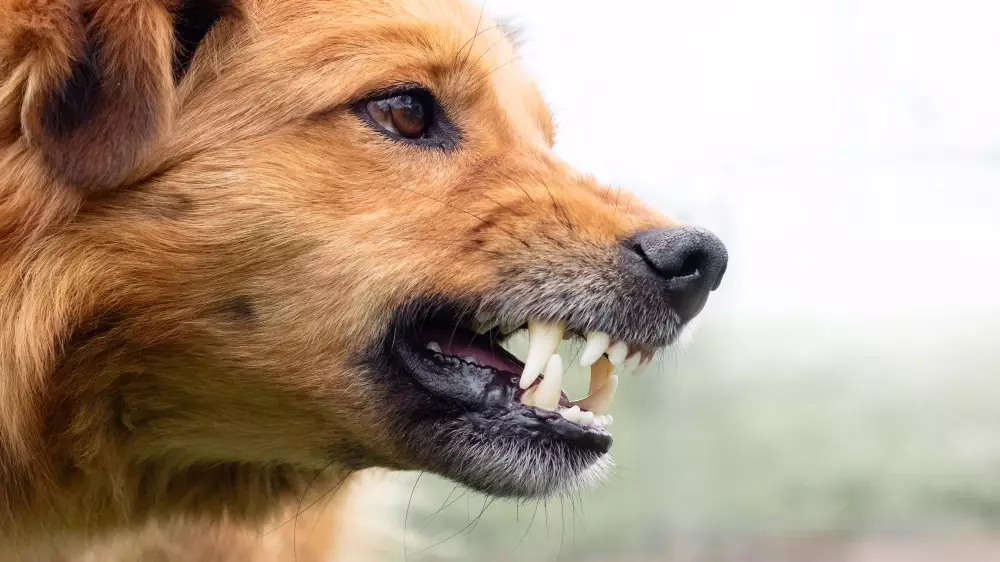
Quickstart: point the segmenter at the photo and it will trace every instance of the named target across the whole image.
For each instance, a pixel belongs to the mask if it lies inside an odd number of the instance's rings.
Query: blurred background
[[[728,278],[703,313],[697,335],[638,380],[624,380],[615,404],[616,474],[602,489],[545,504],[493,502],[430,476],[400,475],[399,522],[406,516],[407,544],[387,547],[386,560],[765,562],[955,562],[1000,560],[1000,95],[1000,3],[992,0],[629,0],[485,0],[486,12],[515,21],[524,31],[523,64],[535,75],[559,122],[557,150],[566,160],[606,182],[631,189],[667,214],[713,228],[731,248]]]

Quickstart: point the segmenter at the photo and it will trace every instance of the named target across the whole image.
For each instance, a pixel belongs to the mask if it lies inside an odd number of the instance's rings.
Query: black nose
[[[711,291],[717,289],[727,268],[728,252],[721,240],[711,232],[702,228],[687,226],[651,230],[639,233],[632,240],[632,249],[645,263],[647,276],[650,269],[663,282],[670,301],[683,323],[690,320],[702,310]]]

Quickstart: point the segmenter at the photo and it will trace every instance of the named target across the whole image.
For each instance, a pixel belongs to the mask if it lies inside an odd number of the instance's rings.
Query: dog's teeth
[[[608,357],[613,365],[618,366],[624,363],[629,353],[629,349],[626,343],[620,341],[613,344],[607,351]]]
[[[472,363],[477,364],[477,362],[475,358],[471,356],[464,356],[466,357],[462,357],[462,360],[468,363]]]
[[[440,345],[436,342],[433,342],[433,341],[426,344],[426,349],[436,353],[441,353],[442,349]]]
[[[538,388],[535,398],[535,406],[551,410],[556,410],[561,394],[563,367],[563,363],[562,358],[558,355],[551,355],[545,369],[544,377],[537,387]]]
[[[610,336],[604,332],[595,331],[587,333],[586,338],[586,342],[580,354],[580,365],[586,367],[592,365],[607,351],[610,344]]]
[[[564,324],[533,320],[529,322],[529,347],[524,369],[520,381],[520,387],[525,390],[536,380],[555,352],[563,338],[565,330]]]
[[[611,415],[604,415],[594,419],[599,419],[602,427],[607,427],[613,425],[614,419]]]
[[[627,358],[620,370],[621,377],[627,374],[634,374],[637,370],[640,363],[642,354],[640,352],[636,352]]]
[[[619,380],[617,376],[611,375],[603,387],[581,400],[573,403],[573,405],[577,405],[583,410],[590,411],[597,415],[604,414],[610,407],[613,401],[617,388]]]
[[[591,377],[588,395],[592,395],[603,387],[613,373],[615,368],[610,362],[607,357],[600,357],[598,361],[591,366]]]
[[[593,412],[589,411],[581,411],[581,415],[578,423],[585,426],[592,427],[594,426],[595,416]]]
[[[578,406],[574,406],[567,409],[560,410],[560,414],[567,420],[575,423],[579,423],[583,413]]]
[[[527,406],[534,406],[536,401],[536,395],[539,387],[533,387],[524,392],[521,398],[521,403]]]

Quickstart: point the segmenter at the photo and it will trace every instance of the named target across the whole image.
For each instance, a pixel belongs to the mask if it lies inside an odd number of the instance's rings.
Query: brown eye
[[[428,126],[428,109],[424,101],[413,95],[404,94],[367,102],[366,107],[369,114],[378,125],[390,132],[408,139],[419,139],[425,136]]]

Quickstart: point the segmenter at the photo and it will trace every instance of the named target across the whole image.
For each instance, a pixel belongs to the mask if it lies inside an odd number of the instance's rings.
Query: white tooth
[[[585,367],[592,365],[607,351],[610,344],[610,336],[604,332],[595,331],[587,333],[586,338],[586,342],[580,354],[580,365]]]
[[[430,342],[426,345],[426,349],[430,350],[433,352],[437,353],[441,353],[442,349],[438,343],[434,341]]]
[[[604,426],[607,427],[613,425],[614,421],[614,417],[609,414],[610,415],[606,415],[602,416],[604,421]]]
[[[538,385],[538,390],[535,396],[536,406],[550,410],[554,410],[558,407],[558,403],[561,396],[561,392],[563,369],[563,365],[562,358],[558,355],[551,355],[545,369],[544,377]]]
[[[524,369],[520,379],[520,387],[525,390],[534,382],[550,360],[562,340],[565,329],[561,323],[553,323],[541,321],[530,321],[528,330],[529,334],[529,347]]]
[[[578,406],[574,406],[571,408],[560,410],[560,414],[566,419],[571,422],[578,423],[583,413]]]
[[[537,393],[538,387],[534,387],[529,389],[523,394],[521,399],[521,403],[528,406],[535,406],[535,396]]]
[[[587,411],[582,411],[579,423],[582,425],[587,426],[593,427],[594,425],[595,416],[593,412]]]
[[[471,356],[465,356],[467,357],[462,357],[462,360],[469,363],[474,363],[478,364],[475,358]]]
[[[612,364],[617,366],[622,364],[628,356],[629,349],[626,343],[619,341],[614,344],[607,350],[607,354]]]
[[[593,427],[600,429],[604,428],[604,416],[596,416],[593,421]]]
[[[612,375],[603,387],[596,392],[581,400],[573,403],[574,405],[578,405],[581,409],[592,412],[598,415],[603,414],[608,410],[612,403],[616,392],[619,380],[617,376]]]
[[[620,374],[623,376],[630,373],[634,374],[638,367],[640,363],[642,354],[640,352],[636,352],[626,359],[625,363],[621,368]]]
[[[588,395],[592,395],[603,387],[613,373],[615,368],[606,357],[601,356],[591,367],[591,377]]]

